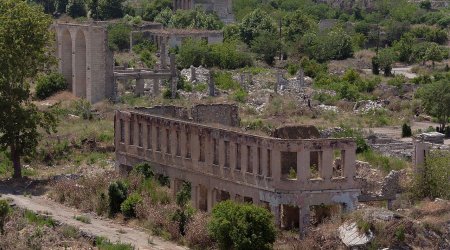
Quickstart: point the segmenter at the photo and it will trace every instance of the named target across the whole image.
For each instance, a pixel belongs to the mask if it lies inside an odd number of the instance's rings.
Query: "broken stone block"
[[[444,141],[445,135],[441,133],[435,132],[430,132],[426,133],[423,133],[417,136],[420,139],[425,142],[433,143],[438,144],[444,144]]]
[[[338,230],[339,232],[339,237],[344,244],[348,247],[350,248],[363,246],[369,243],[374,237],[374,236],[371,230],[370,230],[366,233],[364,233],[360,232],[355,222],[351,222],[353,223],[346,223],[340,226]]]

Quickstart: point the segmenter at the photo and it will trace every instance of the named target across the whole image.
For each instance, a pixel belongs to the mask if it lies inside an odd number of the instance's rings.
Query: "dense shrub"
[[[154,173],[151,167],[148,163],[141,163],[136,165],[135,164],[133,171],[138,174],[140,174],[146,178],[150,178],[154,177]]]
[[[402,126],[402,137],[411,137],[412,135],[411,127],[406,123],[405,122]]]
[[[122,213],[125,217],[131,218],[132,217],[136,217],[136,205],[142,202],[142,198],[140,194],[136,193],[134,193],[127,197],[127,199],[120,205],[120,209]]]
[[[314,59],[320,62],[323,62],[334,59],[339,60],[345,59],[353,55],[353,51],[352,38],[344,31],[340,29],[336,29],[324,34],[309,33],[305,34],[301,40],[301,48],[302,52],[306,53],[309,57]]]
[[[252,65],[253,63],[249,54],[238,50],[237,45],[232,42],[228,42],[221,44],[215,44],[209,45],[205,42],[200,40],[188,40],[179,48],[179,52],[177,56],[177,62],[180,67],[187,68],[192,65],[197,67],[201,65],[212,67],[218,67],[224,69],[234,69]]]
[[[66,13],[70,16],[74,18],[80,17],[84,17],[88,14],[87,13],[85,2],[84,0],[69,0],[66,6]]]
[[[155,17],[165,9],[171,9],[172,7],[172,1],[170,0],[153,0],[155,1],[151,1],[144,9],[143,16],[144,20],[149,21],[154,21]]]
[[[281,47],[281,43],[278,37],[273,33],[268,33],[264,32],[255,38],[252,42],[251,50],[255,53],[257,53],[261,59],[269,65],[273,65],[276,56],[278,52],[280,52]]]
[[[11,209],[10,206],[6,200],[0,200],[0,235],[4,234],[4,225],[6,221],[6,218],[10,212]]]
[[[223,26],[223,22],[219,19],[217,15],[212,13],[206,13],[203,9],[198,8],[191,10],[184,10],[180,9],[173,13],[169,8],[165,8],[155,17],[155,21],[160,22],[166,27],[182,29],[190,28],[193,29],[220,30]]]
[[[232,201],[225,201],[218,204],[214,207],[208,227],[211,235],[218,243],[221,249],[271,249],[276,237],[276,230],[273,221],[273,216],[267,209],[250,204],[239,204]]]
[[[119,51],[127,49],[129,49],[130,45],[129,43],[130,39],[131,28],[128,24],[124,23],[118,23],[114,24],[110,24],[107,29],[108,29],[108,44],[111,50],[115,51]]]
[[[230,72],[223,72],[222,71],[214,73],[214,79],[215,85],[218,89],[225,90],[236,90],[240,88],[240,84],[234,80],[233,80],[232,76]]]
[[[37,79],[36,90],[36,94],[37,98],[42,99],[40,100],[47,98],[56,93],[67,89],[67,83],[63,75],[59,73],[54,72],[47,75],[42,75]]]
[[[239,29],[241,40],[245,42],[246,44],[250,45],[254,39],[263,33],[275,33],[276,29],[272,22],[272,20],[268,14],[264,11],[258,8],[244,17],[242,21],[239,25]]]
[[[425,160],[425,164],[422,166],[417,166],[419,171],[416,171],[415,179],[412,191],[416,198],[421,199],[427,197],[433,199],[439,197],[439,198],[450,199],[450,183],[449,179],[450,173],[450,152],[442,151],[432,151],[427,156]]]
[[[108,189],[109,203],[109,212],[111,216],[113,216],[117,213],[121,211],[121,205],[127,198],[127,186],[121,181],[117,181],[110,184]]]
[[[362,153],[368,151],[369,151],[370,147],[365,140],[362,131],[346,127],[343,127],[343,130],[332,135],[337,138],[347,138],[351,137],[355,138],[357,146],[356,152],[358,153]]]
[[[105,20],[110,19],[122,18],[124,16],[124,12],[123,3],[126,0],[100,0],[98,6],[100,17]]]

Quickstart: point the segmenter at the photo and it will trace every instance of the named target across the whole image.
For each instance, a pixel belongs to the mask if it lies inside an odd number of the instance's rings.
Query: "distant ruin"
[[[230,23],[234,22],[234,17],[232,9],[232,0],[173,0],[173,4],[174,10],[182,9],[186,10],[196,8],[194,7],[199,7],[203,9],[208,12],[213,12],[217,14],[221,20],[225,23]]]
[[[175,193],[183,181],[191,182],[192,202],[195,208],[209,212],[217,202],[228,199],[249,202],[267,207],[275,216],[277,225],[283,228],[299,228],[302,234],[310,223],[310,217],[321,214],[320,210],[328,208],[334,211],[350,211],[355,209],[360,191],[359,185],[355,178],[356,145],[353,139],[282,139],[251,134],[225,125],[231,125],[235,122],[234,107],[221,104],[193,107],[191,114],[186,108],[160,106],[153,108],[144,108],[116,111],[115,118],[115,139],[117,163],[120,171],[129,171],[135,164],[149,161],[156,173],[168,176],[171,181],[171,186]],[[202,114],[218,114],[210,116],[194,119],[198,108],[202,109]],[[338,172],[334,166],[339,161]],[[223,120],[228,116],[232,120]]]

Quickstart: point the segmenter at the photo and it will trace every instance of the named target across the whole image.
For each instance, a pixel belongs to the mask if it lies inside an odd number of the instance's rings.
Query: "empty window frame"
[[[212,141],[213,143],[213,163],[214,165],[218,165],[219,163],[219,157],[218,146],[219,142],[218,140],[214,138]]]
[[[180,137],[180,131],[177,130],[176,133],[176,156],[181,156],[181,152]]]
[[[161,151],[161,134],[160,136],[161,131],[160,127],[157,126],[156,129],[156,151]]]
[[[170,129],[166,129],[166,152],[167,154],[171,154],[171,148],[170,133]]]
[[[199,137],[199,162],[205,162],[205,137],[201,135]]]
[[[249,173],[253,173],[253,165],[252,152],[252,148],[251,146],[247,146],[247,172]]]
[[[120,142],[123,143],[125,142],[125,127],[124,120],[120,119]]]
[[[310,154],[310,179],[316,179],[321,178],[320,174],[322,167],[322,151],[311,151]]]
[[[266,162],[267,168],[267,177],[271,177],[272,173],[271,168],[271,150],[269,149],[267,149],[267,164]]]
[[[236,144],[236,168],[237,170],[241,170],[241,145],[237,143]]]
[[[138,145],[139,147],[143,147],[143,130],[142,123],[138,123]]]
[[[133,145],[134,143],[134,122],[131,118],[130,122],[129,127],[130,134],[129,132],[130,136],[129,141],[129,145]]]
[[[191,157],[191,152],[190,148],[191,144],[190,143],[190,139],[191,137],[189,132],[187,130],[186,132],[186,139],[185,143],[186,153],[185,157],[188,159],[192,158]]]
[[[224,148],[225,158],[224,167],[225,167],[229,168],[230,166],[230,142],[228,141],[224,141]]]
[[[148,149],[152,149],[152,129],[151,124],[147,124],[147,147]]]

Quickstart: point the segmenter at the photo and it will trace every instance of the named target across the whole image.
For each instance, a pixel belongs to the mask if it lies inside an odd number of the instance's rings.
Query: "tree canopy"
[[[52,43],[53,35],[49,30],[52,20],[39,7],[28,5],[25,1],[9,0],[2,0],[0,4],[0,148],[4,150],[9,148],[10,156],[14,166],[14,178],[21,178],[21,169],[20,158],[33,152],[38,144],[40,135],[39,128],[47,132],[54,130],[56,122],[55,117],[47,112],[41,112],[31,101],[30,80],[36,77],[37,73],[52,63],[54,59],[50,50]]]
[[[441,129],[443,130],[448,122],[450,115],[450,83],[448,75],[443,79],[430,84],[424,86],[420,88],[417,94],[421,100],[426,112],[431,115],[437,118],[439,123],[441,124]]]

